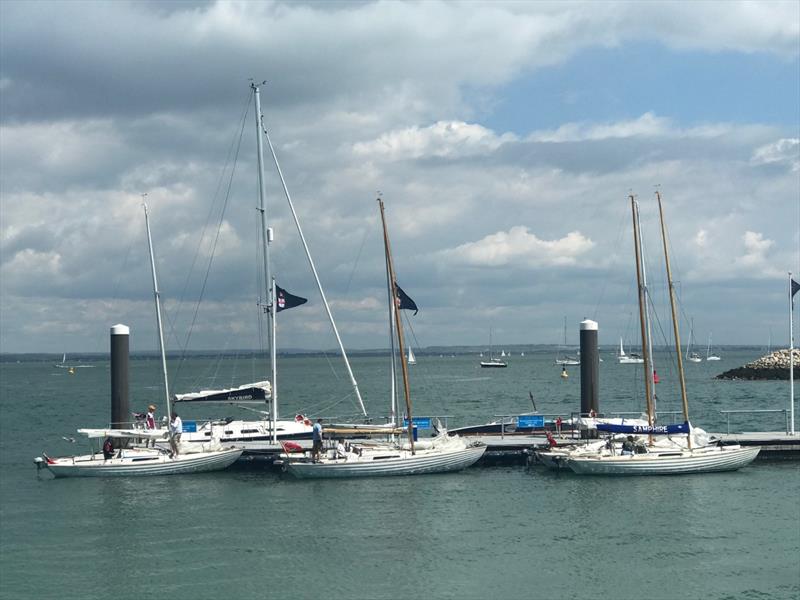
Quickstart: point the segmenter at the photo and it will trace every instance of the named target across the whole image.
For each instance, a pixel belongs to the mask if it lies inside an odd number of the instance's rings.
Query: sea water
[[[661,477],[603,478],[550,472],[538,466],[474,467],[455,474],[365,479],[303,481],[259,467],[242,467],[223,472],[170,477],[58,479],[36,472],[32,459],[43,451],[56,455],[86,452],[87,443],[74,432],[80,426],[105,426],[110,416],[109,364],[101,360],[72,374],[48,362],[0,362],[0,597],[9,598],[292,598],[798,598],[800,594],[800,472],[796,463],[757,463],[734,473]],[[562,379],[552,353],[526,348],[525,357],[511,356],[507,370],[480,370],[478,356],[417,353],[418,364],[410,369],[415,414],[438,416],[454,427],[533,410],[529,392],[539,412],[567,417],[580,407],[579,367],[568,367],[569,379]],[[782,410],[788,406],[788,383],[715,381],[711,376],[759,356],[758,350],[720,351],[724,361],[686,365],[692,422],[716,433],[729,427],[725,410]],[[280,359],[278,384],[281,414],[350,416],[360,411],[348,377],[335,356],[294,356]],[[193,358],[171,366],[173,392],[238,384],[263,377],[263,362],[240,358]],[[620,365],[605,351],[600,369],[600,410],[632,413],[641,410],[642,366]],[[377,418],[389,412],[388,368],[383,357],[355,357],[353,366],[368,411]],[[165,411],[158,360],[131,360],[131,410],[142,410],[152,402]],[[659,411],[681,410],[673,362],[667,353],[657,356]],[[784,430],[783,413],[732,414],[730,430]],[[178,405],[184,422],[193,418],[248,415],[230,407],[200,408]]]

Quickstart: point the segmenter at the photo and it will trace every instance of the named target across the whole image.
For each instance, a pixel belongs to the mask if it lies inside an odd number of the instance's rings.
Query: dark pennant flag
[[[289,293],[282,288],[276,285],[276,312],[296,307],[307,302],[307,299]]]
[[[798,284],[795,280],[791,279],[791,293],[790,298],[792,301],[792,310],[793,308],[793,298],[795,294],[799,291],[800,291],[800,284]]]
[[[418,311],[418,308],[416,304],[399,286],[400,285],[395,284],[396,290],[396,295],[399,309],[403,309],[414,310],[414,315],[416,315]]]

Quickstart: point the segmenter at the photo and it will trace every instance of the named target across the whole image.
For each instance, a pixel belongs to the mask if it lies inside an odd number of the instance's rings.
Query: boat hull
[[[69,477],[106,477],[113,476],[122,477],[185,474],[222,470],[234,463],[242,453],[242,449],[227,449],[218,451],[187,454],[172,458],[165,454],[152,454],[136,458],[115,458],[104,460],[101,454],[65,458],[49,459],[45,460],[45,466],[56,478]]]
[[[486,446],[482,445],[433,453],[419,452],[415,456],[405,451],[389,453],[397,456],[385,457],[378,455],[367,460],[361,459],[353,460],[325,461],[316,463],[306,462],[288,462],[286,466],[288,472],[298,478],[339,478],[413,475],[450,472],[461,470],[471,466],[481,458],[486,450]]]
[[[600,475],[667,475],[731,471],[739,469],[751,463],[759,453],[761,447],[748,447],[724,446],[709,449],[674,451],[617,456],[570,457],[566,462],[568,467],[577,474]]]

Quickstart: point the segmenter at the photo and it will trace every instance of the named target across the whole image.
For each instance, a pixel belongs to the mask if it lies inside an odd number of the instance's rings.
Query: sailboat
[[[702,362],[702,358],[697,352],[691,351],[693,341],[693,318],[691,322],[689,339],[687,344],[686,353],[686,359],[691,362],[696,363]]]
[[[74,369],[79,368],[92,368],[96,365],[80,364],[68,364],[66,360],[67,356],[65,352],[62,357],[62,361],[59,363],[54,363],[54,366],[57,368],[67,369],[70,373],[74,373]]]
[[[620,344],[619,349],[618,360],[619,364],[641,364],[645,361],[642,357],[634,353],[626,354],[624,350],[622,338],[620,336]]]
[[[580,361],[578,357],[570,356],[563,354],[557,353],[555,361],[555,365],[580,365]],[[564,352],[566,352],[567,342],[567,318],[565,315],[564,320]]]
[[[736,470],[752,462],[760,451],[760,447],[722,446],[709,444],[707,437],[699,428],[693,428],[689,421],[687,397],[677,318],[674,287],[671,272],[660,192],[656,192],[658,202],[663,246],[665,258],[678,369],[681,391],[684,423],[672,425],[659,425],[655,424],[654,400],[649,340],[643,344],[646,398],[648,422],[647,426],[635,426],[598,424],[597,430],[629,435],[626,441],[629,445],[622,448],[611,440],[593,452],[573,453],[563,460],[572,471],[578,474],[607,475],[654,475],[700,473]],[[638,204],[632,194],[630,198],[633,216],[635,249],[639,295],[640,317],[643,334],[646,334],[644,315],[646,299],[642,285],[642,257]],[[647,435],[647,443],[633,438],[633,434]],[[666,439],[654,441],[654,435],[666,435]]]
[[[398,285],[391,253],[383,201],[378,199],[382,224],[389,296],[391,345],[394,350],[395,334],[400,359],[406,411],[408,442],[403,444],[353,444],[349,447],[333,450],[315,462],[305,459],[291,460],[291,453],[286,464],[287,471],[298,478],[330,478],[376,476],[412,475],[458,471],[473,465],[486,452],[486,445],[478,442],[466,442],[458,436],[451,436],[442,428],[436,437],[422,441],[415,441],[413,431],[414,423],[406,357],[404,351],[404,337],[400,310],[413,307],[402,302],[407,297]],[[394,393],[392,403],[394,413]]]
[[[506,362],[496,358],[493,355],[492,334],[492,330],[490,327],[489,334],[489,361],[480,361],[480,368],[505,368],[508,366]],[[481,353],[481,357],[483,357],[483,353]]]
[[[412,365],[418,364],[417,363],[416,358],[410,345],[409,344],[408,351],[407,364]]]
[[[708,343],[707,348],[706,361],[718,361],[722,359],[719,356],[711,353],[712,345],[712,335],[713,334],[709,333]]]
[[[246,454],[259,454],[273,451],[281,440],[311,439],[312,434],[312,421],[300,413],[289,419],[279,419],[277,372],[277,348],[276,319],[281,311],[304,303],[305,299],[291,294],[279,287],[272,276],[269,249],[272,238],[272,229],[268,227],[267,220],[263,141],[266,140],[298,233],[346,368],[354,394],[362,414],[366,419],[367,413],[356,381],[324,291],[268,133],[263,127],[259,84],[250,83],[254,97],[257,144],[257,165],[262,263],[265,288],[263,292],[266,300],[260,303],[268,319],[270,356],[268,380],[222,390],[208,390],[176,396],[176,402],[219,402],[236,405],[251,403],[263,405],[269,401],[269,406],[261,420],[226,420],[222,442],[230,441],[245,449]],[[215,423],[211,422],[198,427],[196,432],[184,436],[184,440],[199,443],[206,439]],[[362,431],[373,430],[386,430],[388,426],[379,425],[347,424],[353,429],[360,426]]]
[[[242,448],[224,447],[213,434],[208,436],[202,444],[186,446],[172,438],[174,434],[170,430],[79,429],[78,433],[84,434],[90,439],[105,439],[103,450],[86,455],[57,458],[52,458],[45,454],[35,459],[38,468],[46,468],[56,477],[142,476],[181,474],[222,470],[234,463],[242,454]],[[144,204],[146,229],[150,256],[155,304],[167,414],[171,415],[171,408],[161,312],[160,293],[158,289],[156,270],[147,209]],[[159,447],[128,447],[130,443],[143,440],[166,441],[181,451],[174,453]],[[113,449],[111,439],[121,440],[122,447]]]

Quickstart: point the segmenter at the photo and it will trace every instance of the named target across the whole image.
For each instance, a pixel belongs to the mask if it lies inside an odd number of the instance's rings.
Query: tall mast
[[[412,453],[415,454],[413,435],[413,426],[412,409],[410,395],[408,375],[408,368],[405,357],[403,331],[400,313],[399,302],[397,298],[397,286],[386,222],[385,218],[383,201],[379,197],[378,201],[380,209],[383,228],[383,232],[385,251],[389,275],[389,282],[392,292],[392,304],[397,333],[398,347],[401,365],[403,379],[405,400],[407,415],[407,427],[408,437]]]
[[[641,260],[642,283],[644,302],[645,300],[644,312],[644,316],[647,344],[647,350],[649,358],[649,368],[645,374],[646,379],[650,382],[650,401],[652,410],[653,420],[655,423],[657,412],[654,374],[655,370],[654,361],[649,303],[650,295],[647,282],[646,269],[646,262],[643,255],[644,247],[639,216],[638,203],[637,204],[637,220],[639,235],[639,244]]]
[[[673,327],[681,392],[684,421],[689,422],[688,409],[688,401],[687,397],[684,373],[683,361],[680,344],[680,339],[675,299],[674,285],[672,277],[663,211],[660,192],[656,191],[659,209],[660,222],[668,283]],[[689,449],[691,449],[691,430],[687,436],[687,444]]]
[[[150,230],[147,204],[143,203],[148,244],[150,258],[157,323],[159,338],[159,345],[161,357],[162,368],[167,415],[171,420],[171,408],[167,369],[165,351],[161,311],[160,294],[158,287],[155,262]]]
[[[389,327],[391,351],[390,360],[390,374],[391,378],[390,387],[390,417],[393,425],[398,425],[398,414],[396,384],[396,353],[394,333],[394,301],[395,295],[392,290],[391,279],[388,256],[385,255],[385,262],[387,282],[388,305],[389,311]]]
[[[267,142],[278,174],[289,206],[302,244],[308,261],[316,282],[322,300],[343,358],[353,388],[363,414],[366,418],[367,413],[355,378],[330,308],[327,300],[307,243],[301,227],[289,192],[273,146],[265,126],[263,132]]]
[[[794,399],[794,371],[793,318],[793,306],[792,273],[789,271],[789,298],[790,332],[790,431],[791,435],[795,435]]]
[[[263,159],[263,146],[261,134],[262,129],[261,122],[262,118],[259,85],[251,82],[251,88],[254,92],[255,102],[255,117],[257,138],[259,209],[263,249],[264,288],[266,310],[268,323],[270,354],[270,367],[271,395],[272,399],[270,413],[270,417],[272,436],[272,441],[276,442],[277,408],[277,383],[276,379],[277,363],[276,354],[274,312],[269,254],[269,231],[267,225],[265,179]]]
[[[650,360],[648,344],[648,339],[645,314],[646,310],[646,297],[642,279],[641,239],[639,229],[639,218],[638,205],[632,193],[629,197],[631,201],[636,267],[640,321],[643,359],[644,358],[645,380],[646,407],[648,419],[648,424],[652,427],[654,423],[653,414],[651,388],[651,382],[652,374],[648,376],[652,371]]]

